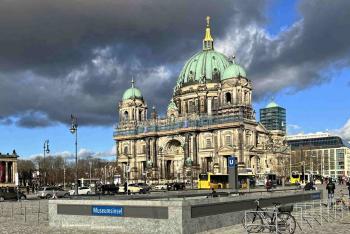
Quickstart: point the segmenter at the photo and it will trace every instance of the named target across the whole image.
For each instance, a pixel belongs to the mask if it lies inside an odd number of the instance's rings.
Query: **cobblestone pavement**
[[[54,234],[73,234],[77,233],[82,234],[82,233],[93,234],[115,233],[114,231],[102,230],[61,229],[49,227],[47,219],[47,201],[42,200],[41,202],[35,201],[27,201],[22,203],[4,203],[0,204],[0,234],[37,234],[45,233]],[[343,218],[339,217],[330,223],[323,223],[323,225],[313,225],[311,228],[304,224],[302,232],[298,227],[295,234],[310,233],[326,234],[331,233],[338,234],[346,234],[350,233],[350,214],[345,214]],[[202,234],[231,234],[246,233],[246,232],[241,224],[230,226],[206,232]],[[337,185],[336,193],[335,197],[339,197],[340,190],[347,194],[347,190],[345,186],[341,186]],[[319,188],[325,189],[325,185],[318,185]],[[324,198],[327,198],[327,194],[324,190]],[[40,208],[36,206],[40,204]]]

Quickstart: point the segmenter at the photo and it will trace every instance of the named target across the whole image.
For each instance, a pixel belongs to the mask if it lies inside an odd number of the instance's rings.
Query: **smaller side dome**
[[[131,88],[127,89],[124,93],[122,97],[123,101],[125,100],[132,99],[140,99],[142,100],[143,98],[142,94],[140,90],[134,86],[135,81],[134,81],[133,77],[131,83]]]
[[[134,87],[127,89],[124,93],[122,97],[123,100],[134,99],[143,99],[143,98],[142,94],[140,90]]]
[[[168,106],[167,110],[169,111],[170,110],[178,110],[177,106],[176,105],[173,101],[172,99]]]
[[[247,76],[245,71],[240,65],[233,63],[225,69],[221,80],[224,80],[232,78],[242,77],[246,78]]]

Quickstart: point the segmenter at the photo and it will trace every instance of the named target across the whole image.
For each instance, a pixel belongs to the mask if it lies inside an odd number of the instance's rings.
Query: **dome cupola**
[[[131,88],[127,89],[124,93],[122,97],[123,102],[124,100],[133,99],[141,99],[142,101],[143,97],[142,94],[140,90],[138,88],[134,87],[134,83],[135,83],[133,79],[132,80],[132,84]]]
[[[246,78],[246,73],[244,69],[239,65],[235,63],[234,58],[233,56],[232,63],[231,65],[230,65],[224,70],[223,75],[221,80],[226,80],[226,79],[242,77]]]
[[[184,86],[193,84],[198,83],[217,82],[219,83],[223,74],[224,70],[230,65],[228,58],[224,55],[214,50],[214,41],[211,35],[210,26],[210,17],[207,17],[207,20],[205,36],[203,40],[203,50],[199,52],[190,58],[185,64],[178,78],[177,83],[175,89],[180,88]]]

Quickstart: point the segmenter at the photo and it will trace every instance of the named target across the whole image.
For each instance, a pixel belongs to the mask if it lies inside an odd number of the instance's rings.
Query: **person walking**
[[[350,198],[350,178],[348,178],[346,185],[348,189],[348,190],[349,200]]]
[[[335,189],[335,185],[332,180],[333,179],[329,178],[329,181],[326,187],[326,188],[328,192],[328,207],[332,207],[333,205],[334,193]]]

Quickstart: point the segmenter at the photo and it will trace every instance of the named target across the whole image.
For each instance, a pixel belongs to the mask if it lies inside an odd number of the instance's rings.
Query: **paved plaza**
[[[23,234],[42,233],[49,233],[53,234],[60,233],[89,233],[93,234],[110,233],[115,233],[114,231],[108,230],[93,230],[71,229],[61,229],[50,227],[48,224],[48,204],[47,200],[30,200],[32,201],[14,202],[6,202],[0,203],[0,233],[19,233]],[[312,228],[305,224],[303,226],[303,232],[298,228],[296,229],[296,233],[338,233],[349,233],[350,227],[350,213],[345,212],[342,218],[340,216],[328,223],[324,222],[322,226],[313,224]],[[221,233],[226,234],[233,233],[246,233],[241,224],[235,225],[202,233],[204,234]],[[347,193],[347,188],[343,185],[341,186],[337,185],[335,198],[339,196],[341,190]],[[326,185],[319,185],[318,188],[324,188]],[[326,191],[323,196],[326,198]]]

